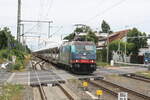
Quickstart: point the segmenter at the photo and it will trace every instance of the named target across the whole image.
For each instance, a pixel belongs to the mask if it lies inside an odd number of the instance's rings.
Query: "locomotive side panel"
[[[70,65],[70,56],[71,50],[70,52],[71,48],[70,50],[70,45],[64,45],[66,46],[62,46],[60,49],[59,56],[59,63],[67,65]]]

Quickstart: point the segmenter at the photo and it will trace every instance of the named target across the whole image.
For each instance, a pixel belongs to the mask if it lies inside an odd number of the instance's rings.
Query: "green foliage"
[[[12,56],[16,56],[17,58],[16,57],[16,62],[14,65],[13,64],[11,69],[18,70],[22,69],[24,65],[24,61],[26,53],[23,52],[19,50],[14,49],[12,50],[4,49],[0,51],[0,59],[4,61],[5,59],[12,60]]]
[[[132,49],[133,54],[138,54],[140,48],[146,47],[147,45],[147,38],[128,38],[127,41],[128,43],[132,43],[136,46]],[[139,31],[138,29],[134,28],[133,29],[129,31],[127,36],[130,37],[135,37],[142,36],[146,36],[146,34]]]
[[[11,34],[11,30],[10,32],[9,28],[5,27],[6,28],[0,29],[0,50],[3,49],[15,49],[20,50],[24,52],[25,52],[25,47],[27,51],[29,54],[30,50],[28,49],[29,48],[22,45],[22,44],[15,40],[13,36]]]
[[[9,47],[9,43],[8,45],[9,38],[14,38],[9,34],[11,33],[8,28],[5,27],[2,31],[0,28],[0,49],[6,49],[4,48]]]
[[[104,20],[103,20],[101,25],[102,33],[110,33],[108,34],[112,33],[112,32],[108,23]]]
[[[12,65],[12,69],[18,70],[22,69],[24,65],[25,55],[26,55],[31,51],[28,49],[29,48],[22,45],[22,44],[15,40],[13,36],[12,37],[11,33],[8,28],[4,27],[6,28],[1,29],[3,30],[0,29],[0,56],[1,62],[3,59],[3,62],[6,58],[6,60],[10,60],[10,61],[12,60],[12,56],[16,56],[16,61],[15,65]]]
[[[88,35],[86,37],[88,41],[94,41],[92,42],[96,43],[98,42],[98,38],[95,34],[94,32],[90,31],[89,33],[88,31]]]
[[[125,42],[123,42],[121,41],[117,40],[112,42],[109,44],[109,62],[111,60],[112,56],[112,52],[115,51],[115,52],[118,51],[118,48],[120,44],[120,52],[125,53]],[[97,61],[100,62],[106,62],[107,53],[107,49],[105,48],[101,50],[97,50]],[[133,48],[135,47],[133,43],[126,43],[126,52],[128,56],[132,51]]]
[[[99,61],[96,62],[97,66],[103,67],[107,67],[109,64],[105,62],[97,62]]]
[[[72,33],[70,34],[63,39],[68,40],[70,41],[74,39],[75,35],[76,34]]]
[[[106,56],[107,50],[105,49],[101,49],[103,50],[97,50],[96,54],[97,56],[97,61],[102,62],[106,62]]]
[[[85,33],[92,32],[92,29],[88,26],[84,25],[86,26],[78,27],[74,30],[74,33]]]
[[[109,44],[109,50],[110,52],[115,51],[115,52],[119,50],[120,51],[122,52],[125,53],[125,44],[126,46],[126,51],[127,55],[130,54],[135,47],[134,43],[130,43],[124,42],[117,40],[114,41]],[[119,44],[120,46],[120,50],[119,49]]]
[[[21,70],[23,65],[21,63],[17,63],[13,65],[12,66],[13,70]]]
[[[4,49],[0,51],[0,58],[3,58],[7,59],[8,57],[8,50],[6,49]]]
[[[93,32],[91,28],[88,26],[84,26],[82,27],[78,27],[74,30],[75,31],[64,38],[65,39],[66,39],[70,41],[71,41],[75,38],[75,34],[83,33],[87,33],[87,35],[85,36],[80,36],[80,40],[87,41],[92,41],[96,43],[98,42],[98,38],[96,37],[95,32]]]

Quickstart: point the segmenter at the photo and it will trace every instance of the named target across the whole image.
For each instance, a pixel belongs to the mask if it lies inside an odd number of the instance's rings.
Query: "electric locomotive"
[[[71,70],[73,73],[82,74],[88,74],[93,73],[96,69],[96,47],[94,43],[93,42],[83,41],[71,41],[73,42],[68,42],[63,44],[59,49],[58,60],[57,60],[59,65],[60,64],[65,65],[65,67],[67,70]]]

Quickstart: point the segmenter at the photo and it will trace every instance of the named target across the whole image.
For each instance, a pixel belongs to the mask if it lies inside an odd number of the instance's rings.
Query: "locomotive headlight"
[[[79,62],[79,60],[75,60],[75,62]]]
[[[91,63],[94,63],[94,60],[90,60]]]

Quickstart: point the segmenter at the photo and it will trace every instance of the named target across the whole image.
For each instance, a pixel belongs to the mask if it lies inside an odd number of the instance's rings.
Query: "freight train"
[[[71,42],[67,42],[63,44],[59,47],[49,48],[50,49],[41,50],[34,52],[36,55],[42,59],[49,61],[55,64],[59,65],[59,67],[61,67],[65,68],[65,69],[77,74],[88,74],[93,73],[96,69],[96,47],[94,43],[93,42],[83,41],[73,41]]]

